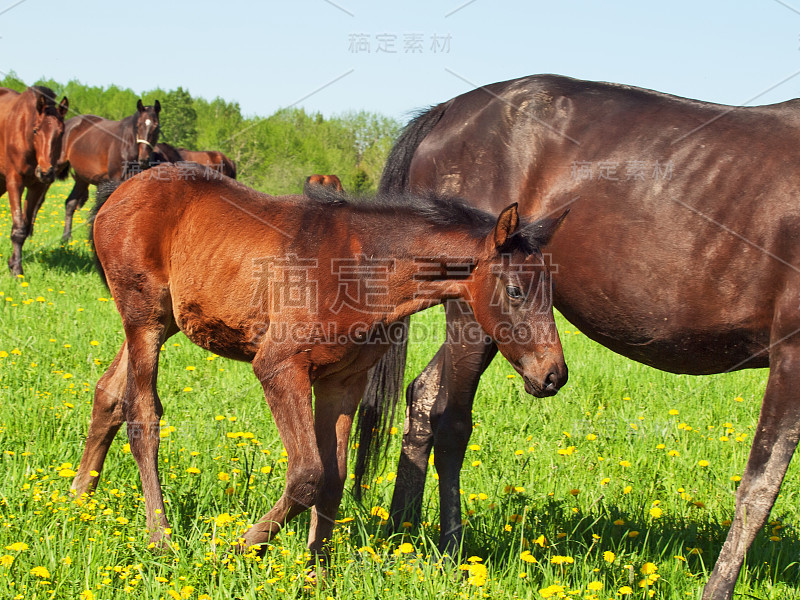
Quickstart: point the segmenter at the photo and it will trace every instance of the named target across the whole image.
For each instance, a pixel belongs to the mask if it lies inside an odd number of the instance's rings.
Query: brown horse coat
[[[748,547],[767,518],[800,435],[800,401],[793,395],[800,384],[800,310],[800,205],[795,170],[800,158],[800,99],[769,106],[731,107],[696,101],[623,85],[581,81],[553,75],[539,75],[484,86],[430,109],[408,125],[390,156],[381,185],[382,190],[425,190],[462,196],[485,211],[496,212],[508,201],[517,201],[523,214],[542,216],[570,207],[573,211],[548,248],[558,269],[554,305],[585,334],[618,353],[657,368],[678,373],[703,374],[770,366],[770,374],[752,450],[737,494],[735,519],[702,598],[729,599]],[[410,414],[393,502],[394,519],[419,517],[428,454],[434,445],[442,508],[442,546],[458,548],[461,526],[458,474],[470,432],[470,409],[478,380],[494,351],[490,344],[463,345],[449,339],[409,390]],[[449,330],[458,328],[467,318],[448,307]]]
[[[89,196],[88,187],[107,181],[119,181],[148,168],[160,133],[159,117],[161,109],[160,101],[156,100],[153,106],[145,106],[139,99],[136,113],[119,121],[110,120],[94,115],[80,115],[67,120],[62,153],[59,162],[59,171],[65,178],[68,170],[72,171],[76,183],[65,202],[65,225],[63,239],[67,240],[71,235],[73,212],[84,205]]]
[[[13,250],[8,262],[12,275],[23,274],[21,253],[24,242],[32,232],[36,215],[55,176],[56,165],[61,149],[65,115],[68,109],[68,101],[65,96],[57,106],[54,91],[42,86],[34,86],[21,93],[0,87],[0,196],[8,190],[11,213],[13,222],[11,235]],[[27,193],[23,210],[22,195],[27,187]]]
[[[562,220],[549,218],[532,224],[520,224],[516,205],[508,206],[497,219],[458,201],[437,202],[421,199],[353,204],[337,193],[334,199],[310,200],[301,196],[275,198],[261,194],[203,167],[156,167],[123,183],[100,208],[95,219],[93,237],[98,257],[122,319],[126,340],[112,365],[98,382],[86,446],[72,487],[82,494],[95,486],[111,441],[125,420],[132,452],[140,471],[152,541],[163,541],[168,525],[158,477],[159,419],[164,410],[155,389],[160,345],[180,329],[195,343],[223,356],[252,363],[289,456],[285,492],[270,511],[244,535],[244,546],[265,544],[292,517],[314,506],[309,547],[319,553],[330,536],[347,474],[346,462],[352,418],[366,384],[367,371],[386,349],[400,319],[449,298],[461,298],[471,307],[483,331],[488,332],[524,379],[529,393],[552,396],[566,380],[567,373],[552,313],[549,273],[539,250]]]
[[[236,179],[237,171],[235,163],[223,153],[219,151],[195,151],[184,148],[178,148],[177,150],[183,160],[192,162],[209,167],[233,179]]]

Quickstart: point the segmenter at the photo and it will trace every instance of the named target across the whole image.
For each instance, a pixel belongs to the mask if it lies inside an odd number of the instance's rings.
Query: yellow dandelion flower
[[[33,575],[39,577],[43,579],[50,579],[50,572],[46,567],[42,566],[37,566],[32,568],[30,572]]]
[[[656,519],[660,518],[663,514],[663,510],[656,506],[651,508],[649,512],[650,516],[654,519]]]
[[[411,543],[405,542],[406,543],[402,543],[398,548],[398,551],[403,554],[408,554],[414,552],[414,547]]]
[[[533,564],[538,562],[536,558],[531,555],[530,551],[525,551],[521,552],[520,559],[524,562]]]
[[[607,551],[603,552],[603,559],[608,563],[612,563],[615,561],[616,555],[611,551]]]
[[[590,591],[600,591],[603,587],[603,582],[594,581],[587,584],[587,589]]]
[[[0,556],[0,566],[4,567],[8,567],[13,563],[15,559],[14,556],[6,554],[7,555],[4,555]]]
[[[650,575],[655,574],[658,569],[657,565],[651,562],[647,562],[642,565],[641,570],[642,574],[646,575]]]
[[[629,595],[633,593],[633,589],[629,586],[622,586],[618,591],[619,596],[620,595]]]
[[[708,467],[710,463],[706,460],[701,460],[698,462],[698,466],[703,467]]]
[[[388,520],[390,516],[387,510],[378,506],[376,506],[371,509],[370,514],[373,516],[378,516],[382,520]]]

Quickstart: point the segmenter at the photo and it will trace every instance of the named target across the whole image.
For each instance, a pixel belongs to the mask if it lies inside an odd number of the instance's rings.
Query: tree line
[[[386,157],[401,126],[398,121],[380,114],[366,111],[350,112],[326,118],[320,113],[308,113],[302,108],[282,109],[267,117],[243,115],[239,104],[218,97],[212,100],[193,96],[181,87],[171,90],[155,89],[139,94],[130,89],[114,86],[92,86],[73,80],[65,84],[46,79],[41,79],[32,84],[51,87],[59,98],[65,95],[69,98],[71,116],[79,114],[95,114],[116,121],[134,113],[137,101],[140,97],[146,105],[158,99],[162,105],[160,139],[175,146],[193,149],[222,151],[236,162],[240,181],[262,191],[273,194],[299,193],[306,176],[314,173],[337,174],[347,191],[368,192],[376,188]],[[0,80],[0,86],[22,91],[28,86],[12,72]]]

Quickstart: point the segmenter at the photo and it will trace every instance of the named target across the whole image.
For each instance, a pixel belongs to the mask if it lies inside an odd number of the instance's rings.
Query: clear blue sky
[[[43,76],[66,82],[73,78],[92,85],[116,84],[137,91],[182,86],[194,95],[238,101],[246,115],[268,115],[281,107],[296,105],[328,115],[365,108],[405,120],[410,111],[448,99],[478,85],[535,73],[559,73],[580,78],[621,82],[690,97],[730,104],[770,103],[800,96],[800,0],[756,0],[729,2],[718,0],[674,0],[670,2],[565,0],[560,1],[442,0],[392,2],[351,0],[307,0],[275,2],[208,1],[122,2],[89,0],[70,4],[41,0],[0,0],[0,72],[14,71],[27,83]]]

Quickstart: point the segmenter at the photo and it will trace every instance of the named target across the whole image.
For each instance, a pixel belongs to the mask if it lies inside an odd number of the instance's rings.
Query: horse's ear
[[[62,118],[68,113],[69,103],[68,99],[65,95],[62,100],[58,106],[58,113]]]
[[[46,107],[47,100],[42,93],[37,93],[36,109],[39,114],[43,113]]]
[[[570,209],[566,209],[558,218],[544,218],[535,222],[527,227],[526,231],[531,230],[534,238],[542,246],[547,245],[550,241],[552,237],[561,225],[563,221],[570,211]]]
[[[144,111],[144,106],[141,99],[139,99],[137,103],[137,111],[142,112]]]
[[[156,99],[154,105],[155,112],[158,114],[161,110],[161,106],[159,100]]]
[[[520,221],[517,203],[513,203],[501,212],[492,233],[492,238],[495,249],[499,250],[504,246],[512,235],[517,231]]]

